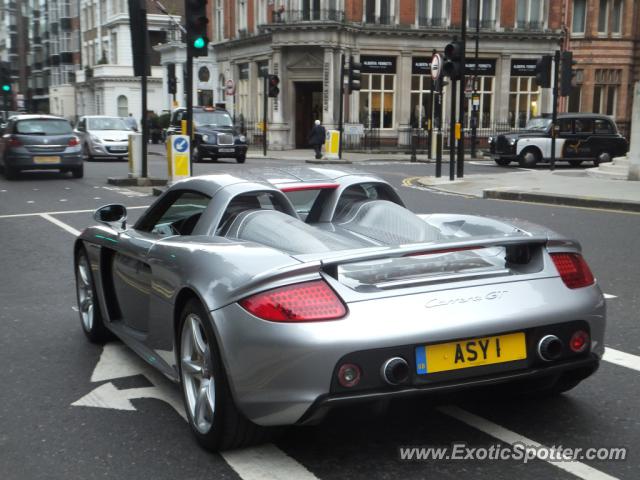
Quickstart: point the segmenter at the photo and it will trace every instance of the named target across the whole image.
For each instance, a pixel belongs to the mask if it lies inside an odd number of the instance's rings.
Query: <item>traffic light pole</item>
[[[149,136],[149,121],[147,117],[147,112],[148,108],[147,103],[147,76],[149,65],[149,59],[148,55],[143,55],[142,58],[143,63],[142,67],[141,86],[142,129],[142,143],[141,174],[142,178],[148,177],[148,164],[147,159]],[[147,52],[148,46],[148,35],[141,35],[142,51]],[[139,5],[142,12],[142,16],[146,19],[146,2],[140,1]]]
[[[553,172],[555,168],[556,154],[556,131],[558,103],[558,83],[559,79],[560,57],[560,51],[556,50],[554,57],[553,98],[552,122],[551,129],[552,127],[551,137],[552,141],[551,146],[551,153],[550,168]]]
[[[344,52],[341,56],[340,81],[340,89],[339,112],[339,120],[338,124],[339,134],[338,156],[341,161],[342,158],[342,153],[343,131],[343,119],[344,97],[344,79],[345,61],[345,57]]]
[[[458,141],[458,152],[457,175],[458,179],[464,177],[464,154],[465,156],[464,133],[464,115],[466,103],[465,86],[466,52],[466,33],[467,11],[467,1],[462,0],[462,7],[461,32],[461,64],[459,80],[460,90],[458,121],[460,125],[460,137]],[[477,65],[475,67],[477,70]]]
[[[267,157],[267,120],[268,98],[268,75],[264,75],[264,89],[263,112],[263,156]]]
[[[440,178],[442,174],[442,129],[443,107],[442,97],[443,87],[443,83],[442,76],[436,80],[437,86],[436,90],[437,94],[435,122],[437,130],[436,137],[436,169],[435,174],[436,178]]]
[[[479,121],[478,109],[479,105],[476,105],[475,99],[477,94],[477,68],[479,56],[479,44],[480,22],[480,2],[476,1],[476,24],[475,47],[475,54],[474,56],[476,69],[473,76],[472,97],[472,132],[471,155],[472,159],[476,158],[477,128]]]
[[[456,105],[456,91],[457,81],[452,78],[451,77],[450,82],[451,99],[450,106],[450,127],[449,138],[450,160],[449,177],[452,182],[455,178],[456,153],[455,132],[455,127],[456,121],[455,117]]]
[[[191,142],[193,138],[193,56],[187,47],[185,80],[186,102],[186,108],[187,134],[190,144],[190,153],[192,152],[193,146]],[[193,175],[193,155],[190,154],[190,173]]]

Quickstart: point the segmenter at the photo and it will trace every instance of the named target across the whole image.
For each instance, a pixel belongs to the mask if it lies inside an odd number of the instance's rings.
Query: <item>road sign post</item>
[[[167,156],[168,160],[168,174],[169,182],[172,183],[178,180],[189,177],[191,173],[190,137],[186,135],[171,135],[167,144],[168,152]]]

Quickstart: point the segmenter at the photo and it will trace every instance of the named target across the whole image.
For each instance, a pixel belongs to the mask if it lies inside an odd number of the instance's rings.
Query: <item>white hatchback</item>
[[[111,158],[126,159],[128,156],[128,137],[133,132],[123,120],[118,117],[102,116],[85,116],[80,118],[76,126],[75,133],[81,138],[83,154],[86,160],[91,160],[98,157],[105,158]]]

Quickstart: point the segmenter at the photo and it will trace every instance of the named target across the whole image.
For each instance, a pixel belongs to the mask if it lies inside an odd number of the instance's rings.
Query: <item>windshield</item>
[[[122,119],[116,117],[106,118],[92,118],[88,119],[88,130],[129,130],[129,128]]]
[[[551,118],[543,118],[537,117],[539,118],[531,118],[524,129],[529,130],[533,130],[542,131],[547,130],[551,123]]]
[[[66,120],[58,119],[32,119],[28,120],[21,120],[16,123],[16,132],[19,134],[46,135],[58,135],[71,134],[72,132],[71,125]]]
[[[229,127],[233,126],[232,120],[229,114],[225,112],[207,111],[194,112],[193,113],[194,124],[202,126],[225,127]]]

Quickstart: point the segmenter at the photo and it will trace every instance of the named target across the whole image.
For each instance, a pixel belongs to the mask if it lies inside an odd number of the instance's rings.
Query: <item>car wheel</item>
[[[569,163],[571,167],[578,167],[582,164],[582,160],[569,160]]]
[[[594,166],[596,167],[603,163],[611,162],[612,161],[612,157],[611,156],[608,152],[604,151],[603,151],[599,153],[598,154],[594,160]]]
[[[179,368],[185,408],[190,426],[199,444],[208,450],[215,451],[241,447],[266,440],[266,434],[270,429],[258,426],[247,419],[238,411],[234,403],[211,325],[208,313],[197,300],[193,299],[186,304],[181,316],[179,351]]]
[[[246,155],[242,155],[236,158],[237,163],[241,163],[239,164],[245,163],[246,159]]]
[[[93,161],[93,158],[86,143],[85,142],[82,149],[83,159],[87,161]]]
[[[495,163],[500,166],[508,166],[511,162],[511,160],[507,159],[500,158],[496,158],[495,160],[494,158]]]
[[[90,265],[87,254],[84,248],[81,248],[76,255],[76,286],[78,309],[82,327],[85,334],[91,342],[101,344],[112,338],[112,335],[105,326],[98,303]]]
[[[520,153],[519,160],[519,166],[523,168],[533,168],[541,160],[541,156],[538,150],[534,148],[527,148]]]
[[[71,170],[73,178],[80,179],[78,178],[83,178],[84,172],[83,164],[78,167],[75,167],[75,168]]]

